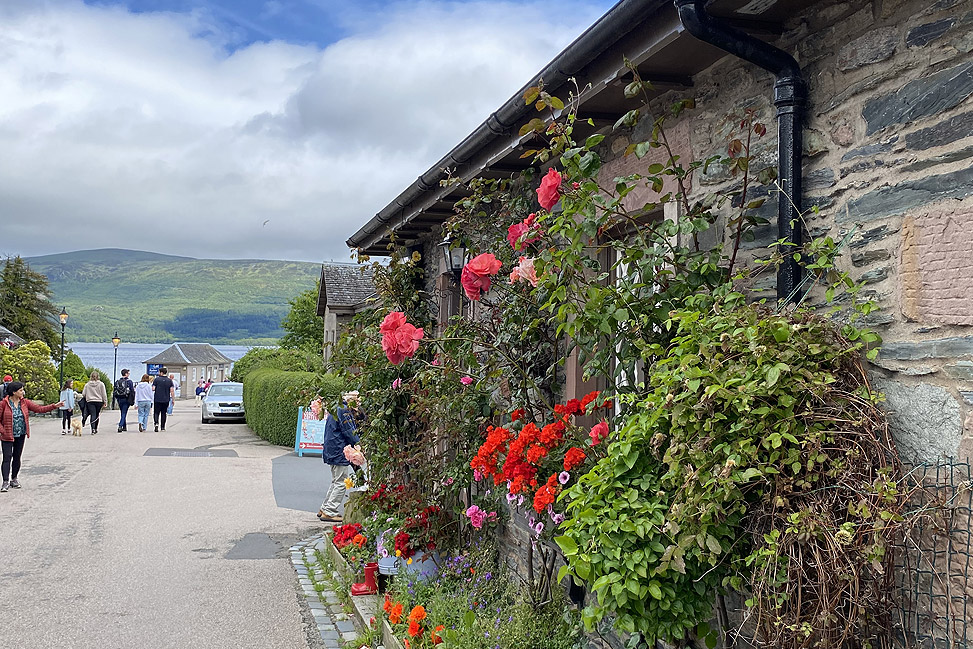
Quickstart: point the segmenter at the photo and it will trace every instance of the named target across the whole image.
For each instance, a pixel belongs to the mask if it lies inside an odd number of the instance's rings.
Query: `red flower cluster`
[[[382,344],[383,349],[390,363],[397,365],[407,358],[411,358],[418,350],[419,342],[423,337],[423,328],[417,328],[406,321],[406,317],[402,312],[392,311],[385,318],[380,326],[380,331],[383,335]]]
[[[461,275],[461,283],[468,298],[474,301],[479,301],[482,292],[486,292],[490,290],[493,275],[497,274],[502,266],[502,262],[491,253],[483,253],[472,259],[463,269]]]
[[[580,448],[572,447],[567,452],[564,459],[563,465],[564,471],[570,471],[583,462],[586,458],[586,454]]]
[[[333,536],[332,541],[335,546],[340,549],[353,542],[356,536],[362,532],[363,526],[359,524],[337,525],[332,530]]]
[[[526,246],[537,241],[541,238],[542,233],[536,223],[536,213],[531,213],[524,221],[509,226],[507,236],[507,240],[514,250],[518,252],[524,250]]]
[[[471,468],[479,471],[486,476],[493,476],[495,485],[499,485],[503,478],[499,469],[499,456],[507,452],[507,443],[513,437],[507,428],[488,426],[487,431],[487,439],[481,446],[476,455],[471,462]],[[522,417],[523,411],[519,411]]]
[[[394,545],[398,555],[407,559],[411,557],[415,554],[415,550],[412,549],[409,544],[410,540],[410,536],[406,531],[401,531],[395,535]]]
[[[533,507],[537,513],[541,513],[554,503],[561,488],[556,474],[552,474],[547,481],[536,493],[534,497]]]

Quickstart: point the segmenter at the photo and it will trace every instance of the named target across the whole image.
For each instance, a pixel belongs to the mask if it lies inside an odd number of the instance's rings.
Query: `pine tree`
[[[59,349],[60,340],[58,328],[55,324],[59,312],[50,299],[50,290],[46,276],[31,270],[21,257],[17,256],[12,258],[7,258],[0,274],[0,324],[27,341],[39,340],[43,342],[52,350]]]

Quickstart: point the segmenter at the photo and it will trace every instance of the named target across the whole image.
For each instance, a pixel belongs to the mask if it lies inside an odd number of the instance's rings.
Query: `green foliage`
[[[273,444],[294,447],[299,407],[306,406],[318,394],[332,407],[337,403],[343,387],[342,380],[332,375],[307,372],[293,372],[265,368],[254,370],[248,373],[244,382],[244,401],[247,425],[259,436]]]
[[[255,369],[267,368],[286,371],[323,373],[324,369],[323,361],[319,350],[284,349],[277,347],[253,347],[233,365],[230,381],[244,382],[247,375]]]
[[[317,301],[320,285],[320,280],[317,286],[301,293],[289,301],[290,310],[280,324],[281,328],[287,332],[280,341],[281,347],[313,350],[320,354],[323,346],[323,332],[324,324],[323,319],[317,313]]]
[[[51,291],[46,276],[32,270],[18,255],[17,257],[7,258],[0,273],[0,324],[27,341],[39,340],[45,342],[49,350],[58,348],[60,343],[59,332],[53,323],[57,321],[58,310],[50,300]]]
[[[116,330],[124,341],[160,343],[179,341],[261,345],[274,344],[284,333],[279,324],[288,312],[288,299],[313,287],[320,276],[320,264],[299,262],[254,260],[202,260],[122,250],[102,250],[44,256],[29,260],[33,269],[47,275],[56,303],[65,305],[70,316],[67,325],[68,341],[106,342]]]
[[[86,368],[79,356],[72,351],[68,350],[65,355],[64,360],[63,374],[66,379],[78,379],[90,377],[90,372],[86,374]]]
[[[40,403],[49,403],[56,402],[59,389],[55,367],[50,358],[50,349],[43,341],[35,340],[20,346],[13,350],[0,347],[0,375],[9,374],[16,380],[25,383],[27,398]]]
[[[848,623],[863,630],[881,611],[865,593],[880,593],[884,576],[892,571],[885,558],[888,537],[869,534],[858,544],[832,542],[834,532],[845,527],[890,530],[902,504],[892,477],[896,464],[887,462],[893,448],[882,430],[860,363],[862,340],[848,341],[832,323],[807,313],[780,316],[742,302],[743,295],[733,294],[710,309],[673,310],[666,324],[672,343],[649,350],[656,356],[641,396],[627,395],[624,424],[602,460],[563,496],[570,516],[560,542],[572,573],[588,581],[599,601],[584,613],[589,625],[611,611],[621,629],[641,633],[649,640],[678,641],[711,616],[714,596],[722,588],[745,589],[771,601],[766,636],[784,634],[790,623],[806,620],[816,594],[788,598],[789,562],[778,563],[782,538],[794,543],[814,563],[873,565],[871,570],[845,576],[847,587],[834,586],[839,599],[862,611],[838,622],[818,619],[816,633],[825,639]],[[838,481],[847,487],[820,504],[813,496]],[[867,468],[860,477],[848,470],[851,463]],[[792,515],[772,515],[790,503]]]

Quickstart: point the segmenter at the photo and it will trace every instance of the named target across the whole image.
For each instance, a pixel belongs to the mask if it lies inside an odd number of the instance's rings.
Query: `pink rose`
[[[520,223],[514,224],[508,228],[507,239],[512,248],[516,251],[524,250],[526,246],[539,240],[542,234],[536,223],[536,214],[531,212],[525,220]]]
[[[468,298],[475,301],[480,299],[481,291],[486,292],[491,288],[491,277],[501,270],[502,262],[490,253],[484,253],[474,258],[466,264],[461,274],[461,283]]]
[[[465,386],[467,386],[473,383],[473,379],[469,376],[465,376],[460,379],[460,382]]]
[[[560,199],[559,189],[562,182],[562,175],[552,167],[548,171],[536,191],[540,206],[546,210],[551,210]]]
[[[393,365],[397,365],[407,358],[411,358],[418,350],[419,342],[423,337],[423,330],[407,322],[404,315],[400,312],[393,311],[386,316],[379,329],[383,333],[382,346],[388,359]]]
[[[403,312],[393,311],[386,316],[381,324],[379,329],[381,334],[387,334],[393,332],[401,326],[406,323],[406,317]]]
[[[593,444],[596,445],[608,436],[609,430],[607,422],[603,420],[594,426],[591,430],[589,434]]]
[[[510,275],[510,284],[520,280],[524,280],[530,283],[533,287],[537,287],[538,281],[534,264],[534,258],[520,257],[518,266],[513,269]]]

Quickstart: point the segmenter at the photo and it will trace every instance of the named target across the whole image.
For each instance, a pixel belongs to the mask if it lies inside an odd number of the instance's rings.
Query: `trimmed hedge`
[[[337,403],[343,388],[343,382],[333,375],[308,372],[293,372],[264,368],[251,371],[245,376],[243,393],[247,425],[260,437],[276,445],[293,447],[295,442],[298,412],[299,407],[308,405],[315,395],[321,395],[330,409]]]

